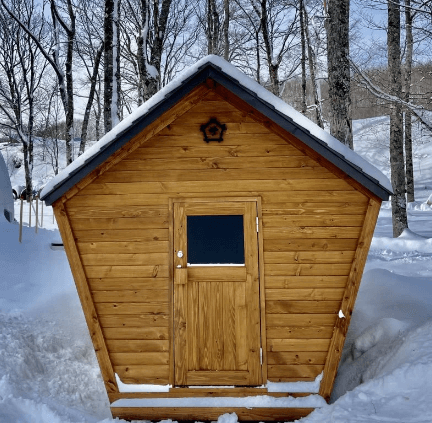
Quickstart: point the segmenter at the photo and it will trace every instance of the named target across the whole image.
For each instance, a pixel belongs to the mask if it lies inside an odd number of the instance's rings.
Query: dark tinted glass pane
[[[243,224],[243,215],[217,215],[215,216],[187,216],[187,229],[188,263],[193,264],[244,264],[244,247]]]

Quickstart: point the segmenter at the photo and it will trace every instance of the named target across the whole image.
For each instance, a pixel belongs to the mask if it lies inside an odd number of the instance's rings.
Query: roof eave
[[[243,100],[255,108],[279,126],[296,137],[319,154],[328,160],[352,178],[383,200],[387,201],[393,193],[378,183],[380,182],[364,172],[360,168],[332,149],[325,143],[305,129],[299,126],[287,116],[280,112],[272,105],[262,99],[250,90],[240,85],[238,81],[222,72],[219,72],[220,76],[216,81],[235,94]]]
[[[209,78],[210,69],[204,68],[197,73],[189,77],[180,85],[168,93],[165,99],[155,105],[145,114],[141,116],[135,121],[124,131],[117,136],[112,142],[108,144],[97,154],[84,163],[84,165],[77,169],[66,179],[60,183],[52,190],[43,196],[41,200],[45,201],[46,205],[51,205],[69,190],[100,165],[106,161],[109,157],[122,147],[134,137],[140,133],[144,128],[152,123],[188,93]]]
[[[297,124],[287,116],[280,112],[271,104],[261,98],[238,81],[225,73],[218,67],[212,63],[207,63],[194,74],[190,76],[166,95],[164,99],[151,108],[148,112],[141,116],[96,155],[92,157],[66,179],[56,186],[42,198],[47,205],[51,205],[91,172],[104,162],[113,154],[147,126],[153,122],[196,87],[210,78],[230,91],[288,132],[293,135],[366,188],[371,192],[383,200],[388,200],[392,192],[380,185],[378,181],[367,174],[340,154],[333,150],[325,143]]]

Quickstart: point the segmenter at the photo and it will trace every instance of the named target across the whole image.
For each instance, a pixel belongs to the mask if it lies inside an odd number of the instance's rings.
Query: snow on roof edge
[[[235,80],[244,88],[253,93],[262,101],[266,103],[309,133],[354,166],[359,168],[362,172],[391,193],[393,189],[389,179],[378,169],[370,163],[299,112],[232,65],[219,56],[210,55],[203,58],[185,70],[148,100],[134,111],[103,137],[45,185],[41,193],[42,200],[88,163],[99,153],[106,148],[134,124],[138,120],[159,104],[164,101],[165,97],[182,85],[184,81],[193,75],[207,64],[211,64]]]

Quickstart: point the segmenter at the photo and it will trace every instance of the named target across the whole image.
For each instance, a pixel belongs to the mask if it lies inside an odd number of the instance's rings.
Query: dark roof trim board
[[[227,89],[282,128],[296,137],[312,149],[383,200],[387,200],[392,193],[389,189],[381,185],[379,181],[367,174],[358,166],[347,159],[340,153],[334,150],[326,143],[301,126],[288,116],[280,112],[270,103],[264,100],[251,90],[229,75],[212,62],[207,62],[191,75],[167,93],[163,100],[153,106],[144,114],[131,123],[128,127],[109,143],[105,145],[98,153],[91,157],[46,193],[42,193],[42,198],[49,206],[122,147],[136,135],[166,112],[176,103],[195,88],[210,78]]]

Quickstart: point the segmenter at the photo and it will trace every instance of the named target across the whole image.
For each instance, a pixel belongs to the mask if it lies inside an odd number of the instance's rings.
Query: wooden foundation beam
[[[297,420],[310,414],[315,409],[311,408],[255,408],[251,409],[243,408],[224,408],[202,407],[171,407],[167,408],[163,407],[111,407],[113,418],[119,418],[127,420],[162,420],[166,419],[179,420],[186,420],[213,421],[217,420],[220,415],[227,413],[236,413],[238,417],[239,421],[292,421]]]

